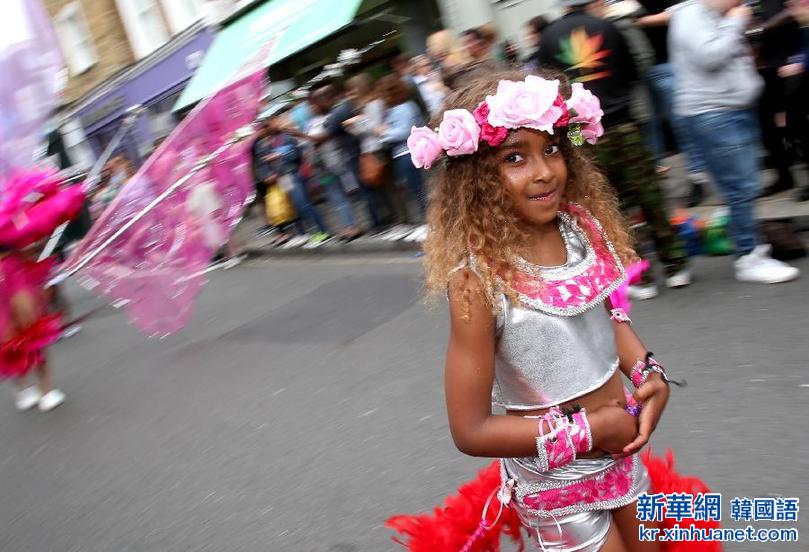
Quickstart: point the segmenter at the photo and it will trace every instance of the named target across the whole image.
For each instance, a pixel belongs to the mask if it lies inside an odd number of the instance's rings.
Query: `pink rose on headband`
[[[488,122],[495,127],[505,127],[509,129],[514,129],[522,127],[543,131],[553,134],[553,126],[563,113],[562,109],[554,104],[558,94],[559,80],[547,80],[530,74],[524,81],[501,80],[498,85],[496,95],[485,97],[489,108]]]
[[[407,141],[407,145],[411,155],[411,160],[416,168],[421,168],[430,169],[431,165],[440,157],[443,151],[438,135],[432,130],[426,127],[412,127],[410,135]]]
[[[567,103],[568,108],[576,113],[570,119],[570,124],[576,123],[580,123],[582,135],[587,142],[595,144],[596,140],[603,135],[604,131],[601,121],[604,114],[601,108],[599,99],[580,83],[574,83],[571,87],[571,96]]]
[[[471,154],[477,151],[480,137],[480,128],[473,115],[465,109],[453,109],[445,112],[437,134],[441,145],[449,156],[454,156]]]
[[[581,133],[583,137],[586,141],[592,145],[595,145],[597,141],[604,133],[604,128],[600,122],[595,122],[597,123],[583,124],[581,128]]]
[[[481,128],[480,139],[484,141],[491,147],[495,147],[501,144],[508,136],[508,130],[504,127],[495,127],[488,123],[489,108],[485,101],[480,103],[473,113],[475,119]]]
[[[570,114],[566,103],[564,99],[561,95],[558,95],[553,105],[557,107],[562,111],[562,115],[559,118],[554,125],[555,128],[562,128],[567,127],[570,121]]]

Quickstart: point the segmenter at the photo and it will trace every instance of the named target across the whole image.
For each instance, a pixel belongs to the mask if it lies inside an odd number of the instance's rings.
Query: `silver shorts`
[[[508,458],[501,461],[502,478],[516,480],[515,495],[512,504],[538,550],[549,552],[598,552],[608,539],[612,518],[611,510],[634,502],[639,494],[647,491],[649,487],[649,477],[644,465],[636,455],[627,476],[632,478],[628,491],[620,496],[587,504],[547,511],[539,511],[528,506],[524,501],[526,493],[532,493],[538,489],[557,489],[585,482],[595,484],[604,473],[616,467],[616,462],[609,457],[593,459],[579,459],[566,466],[545,472],[540,472],[532,458]]]

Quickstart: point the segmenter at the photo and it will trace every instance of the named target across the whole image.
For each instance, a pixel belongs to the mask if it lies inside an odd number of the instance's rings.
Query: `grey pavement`
[[[51,414],[14,412],[10,387],[4,387],[0,403],[0,549],[4,552],[62,552],[299,551],[348,552],[397,550],[382,522],[391,514],[427,511],[489,461],[465,457],[452,446],[443,403],[442,367],[447,331],[445,304],[426,305],[421,301],[420,262],[410,254],[286,259],[256,259],[229,271],[213,271],[192,323],[180,334],[161,340],[147,340],[128,325],[122,313],[109,307],[87,321],[81,334],[56,346],[52,358],[56,378],[69,401]],[[652,444],[660,452],[673,447],[682,472],[699,474],[728,501],[732,496],[807,496],[809,387],[807,313],[809,261],[799,263],[807,276],[797,282],[770,287],[734,283],[728,257],[697,260],[695,285],[635,306],[635,327],[673,376],[688,379],[688,387],[676,390]],[[76,312],[86,312],[101,302],[80,289],[69,289]],[[727,551],[807,550],[806,545],[727,545]],[[807,515],[797,525],[809,539]]]

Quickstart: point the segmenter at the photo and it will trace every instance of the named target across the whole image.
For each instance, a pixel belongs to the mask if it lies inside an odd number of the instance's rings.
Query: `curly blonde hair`
[[[429,295],[445,295],[454,271],[472,255],[476,257],[476,270],[482,281],[485,300],[496,313],[497,307],[496,294],[500,291],[516,302],[516,296],[510,286],[514,272],[512,260],[528,242],[528,235],[521,226],[510,196],[500,180],[494,148],[482,142],[477,153],[467,156],[443,157],[434,170],[427,217],[430,231],[424,245],[425,253],[426,288]],[[564,201],[582,205],[599,221],[624,265],[637,258],[624,219],[619,209],[617,199],[605,176],[598,170],[584,148],[574,146],[564,138],[560,143],[568,172]],[[447,97],[444,108],[474,110],[485,97],[496,92],[498,82],[503,79],[522,80],[525,75],[517,71],[477,74],[462,88]],[[569,88],[563,76],[542,75],[547,78],[559,78],[562,82],[562,95],[569,95]],[[437,128],[440,116],[430,124]]]

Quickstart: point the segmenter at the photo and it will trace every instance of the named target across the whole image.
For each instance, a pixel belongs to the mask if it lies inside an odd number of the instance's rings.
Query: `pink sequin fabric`
[[[538,472],[532,473],[524,467],[516,468],[518,460],[505,459],[502,474],[504,481],[512,478],[516,479],[516,505],[523,515],[544,517],[553,516],[562,516],[581,512],[619,508],[632,502],[638,494],[648,489],[648,476],[637,454],[614,461],[607,458],[591,460],[579,460],[565,467],[547,472]],[[565,480],[563,475],[555,479],[554,474],[569,474],[577,476]]]
[[[588,419],[587,419],[585,409],[572,415],[573,421],[569,429],[572,441],[574,445],[576,452],[580,454],[591,451],[593,446],[592,437]]]
[[[97,249],[101,251],[79,273],[79,282],[123,308],[137,328],[149,336],[163,336],[181,330],[192,317],[195,299],[206,281],[205,270],[217,251],[227,240],[229,234],[241,218],[244,208],[253,198],[254,188],[250,171],[250,143],[244,142],[232,145],[159,203],[108,246],[104,246],[121,228],[190,172],[201,160],[224,145],[236,131],[254,120],[264,88],[264,68],[232,83],[198,105],[171,134],[124,187],[66,262],[64,271],[78,266]]]
[[[592,449],[592,437],[585,411],[576,412],[568,419],[558,408],[554,407],[540,419],[539,428],[539,435],[537,439],[538,463],[544,471],[557,468],[575,461],[577,453],[586,453]],[[545,432],[545,426],[549,427],[549,431]]]
[[[527,305],[538,310],[564,316],[575,316],[601,302],[618,288],[626,279],[624,268],[611,243],[605,238],[600,224],[581,206],[574,204],[567,204],[559,214],[588,245],[588,257],[572,272],[560,271],[562,276],[556,279],[538,278],[526,261],[518,262],[512,285],[521,301]]]
[[[47,314],[43,288],[53,264],[49,261],[39,263],[18,252],[6,254],[0,254],[0,379],[21,377],[44,360],[43,350],[57,340],[61,330],[61,322],[59,316]],[[25,293],[34,298],[40,317],[33,325],[18,332],[12,323],[12,299],[19,293]]]
[[[565,428],[562,428],[550,434],[539,437],[537,442],[540,464],[544,470],[552,469],[569,464],[576,459],[575,450],[575,446]]]
[[[591,506],[615,500],[626,495],[631,490],[633,479],[632,474],[636,458],[632,456],[624,459],[597,477],[576,482],[563,487],[548,489],[523,497],[522,502],[531,509],[540,510],[554,511],[577,505],[587,504]]]

